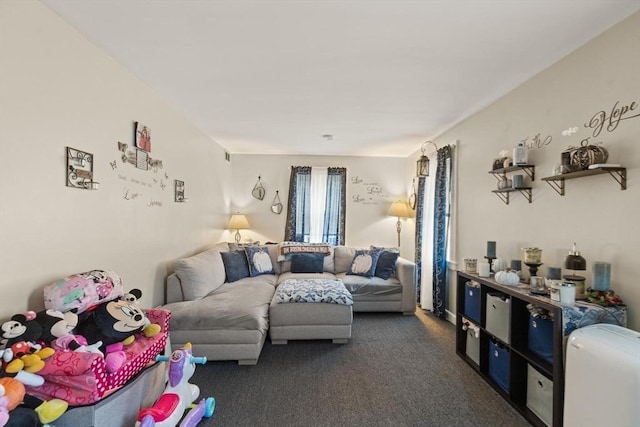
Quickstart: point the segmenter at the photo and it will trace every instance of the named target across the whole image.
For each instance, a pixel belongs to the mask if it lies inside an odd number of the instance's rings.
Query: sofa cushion
[[[342,273],[335,276],[342,281],[347,289],[354,297],[367,295],[370,296],[377,296],[397,294],[402,294],[402,284],[395,278],[391,278],[387,280],[376,277],[366,277],[353,275],[349,275],[345,273]]]
[[[193,300],[203,297],[223,284],[225,280],[224,274],[225,268],[221,257],[221,253],[216,249],[208,249],[196,255],[186,258],[177,260],[174,265],[175,272],[180,280],[185,300]]]
[[[324,260],[325,256],[320,253],[300,253],[291,255],[291,273],[322,273],[324,266]]]
[[[223,252],[221,255],[227,282],[233,282],[249,276],[250,274],[245,252],[242,249],[237,251]]]
[[[393,274],[395,269],[395,265],[397,260],[399,256],[399,252],[395,250],[385,250],[387,249],[381,251],[379,256],[374,275],[383,279],[389,279]]]
[[[356,250],[352,263],[347,273],[350,275],[357,275],[367,277],[373,277],[380,254],[380,250]]]
[[[162,307],[172,312],[170,331],[181,330],[201,331],[216,330],[260,330],[264,332],[268,329],[268,308],[275,291],[275,276],[263,275],[259,277],[248,277],[236,283],[226,283],[206,297],[195,301],[173,303]]]
[[[352,263],[357,249],[355,248],[343,246],[335,246],[334,249],[334,273],[344,273],[348,271]]]
[[[273,274],[274,270],[268,250],[267,246],[252,246],[250,247],[245,247],[246,258],[248,263],[250,276],[258,276],[264,274]]]

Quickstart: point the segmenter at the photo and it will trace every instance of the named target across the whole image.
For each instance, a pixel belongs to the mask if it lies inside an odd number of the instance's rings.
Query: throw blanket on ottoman
[[[352,296],[340,280],[330,279],[286,279],[278,287],[276,291],[276,303],[330,303],[351,306],[353,302]]]

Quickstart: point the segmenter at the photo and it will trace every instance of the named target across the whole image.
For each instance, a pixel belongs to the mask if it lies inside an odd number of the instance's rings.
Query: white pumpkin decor
[[[510,270],[510,268],[506,268],[505,270],[497,272],[495,275],[495,279],[498,283],[509,286],[514,286],[518,284],[520,280],[520,278],[517,273]]]
[[[500,258],[496,258],[493,262],[493,271],[496,273],[504,270],[508,267],[505,260]]]

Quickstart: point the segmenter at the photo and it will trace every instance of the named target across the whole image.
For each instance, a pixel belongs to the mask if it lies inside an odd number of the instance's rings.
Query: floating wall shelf
[[[599,175],[607,173],[610,175],[620,184],[621,190],[626,190],[626,168],[622,167],[600,167],[598,168],[590,169],[573,172],[542,178],[542,180],[547,182],[559,195],[564,196],[565,194],[565,180],[578,178],[595,175]]]
[[[528,165],[519,165],[496,169],[489,171],[498,181],[506,178],[507,173],[519,171],[523,171],[533,182],[535,179],[535,165],[526,164]],[[510,197],[510,193],[517,191],[527,198],[528,202],[532,204],[532,187],[519,187],[517,188],[508,188],[495,190],[491,190],[506,204],[509,205]]]

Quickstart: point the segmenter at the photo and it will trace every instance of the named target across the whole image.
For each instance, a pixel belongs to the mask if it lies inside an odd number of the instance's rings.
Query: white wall
[[[70,274],[96,268],[111,269],[122,275],[126,289],[137,287],[143,290],[143,306],[153,306],[164,301],[164,280],[171,261],[218,241],[228,220],[230,164],[224,161],[224,151],[116,62],[92,45],[38,1],[3,1],[0,5],[0,298],[0,318],[29,309],[43,309],[42,287]],[[152,129],[152,158],[163,160],[163,169],[157,173],[139,170],[132,165],[121,163],[117,141],[132,144],[134,120],[144,123]],[[101,183],[98,192],[65,187],[65,146],[77,148],[95,154],[95,179]],[[185,180],[189,203],[183,204],[173,202],[173,179]],[[124,200],[125,189],[139,196],[132,200]],[[109,164],[116,161],[117,169]]]
[[[245,238],[262,241],[282,241],[284,234],[289,183],[291,166],[331,166],[347,168],[346,245],[366,248],[370,245],[397,246],[396,219],[385,215],[390,205],[396,199],[406,199],[411,184],[406,182],[404,170],[406,159],[400,158],[326,156],[275,156],[253,155],[232,155],[233,176],[232,193],[232,210],[247,214],[252,229],[241,233]],[[412,259],[414,251],[405,248],[414,246],[414,219],[403,220],[403,227],[401,235],[402,255]],[[261,202],[250,195],[257,180],[260,175],[267,194]],[[280,216],[269,211],[277,190],[284,208]],[[224,236],[231,241],[233,236]]]
[[[548,266],[561,266],[574,241],[588,262],[587,285],[591,283],[591,266],[594,260],[612,262],[612,287],[629,306],[629,327],[640,330],[640,191],[640,13],[636,13],[528,81],[487,108],[451,129],[437,140],[439,146],[458,139],[458,202],[457,261],[465,257],[484,257],[488,239],[497,241],[498,256],[507,260],[522,258],[520,248],[535,246],[543,249],[543,266],[540,271],[544,275]],[[591,136],[594,130],[584,127],[598,111],[605,111],[609,115],[617,101],[621,107],[636,102],[634,111],[626,113],[625,117],[637,116],[621,121],[614,131],[603,130],[592,142],[601,142],[609,150],[609,163],[619,163],[627,168],[627,190],[621,191],[618,183],[607,174],[566,181],[565,196],[561,197],[541,178],[552,175],[553,166],[560,161],[560,153],[570,146],[579,145],[582,139]],[[513,194],[510,205],[506,205],[490,192],[496,188],[496,180],[488,172],[501,149],[513,149],[517,141],[528,138],[530,142],[537,133],[543,140],[550,136],[551,143],[529,151],[530,162],[536,165],[536,179],[533,183],[533,201],[530,205],[520,194]],[[448,309],[455,311],[455,289],[450,288]],[[562,136],[562,131],[575,126],[580,130],[572,136]],[[407,162],[410,167],[420,153],[416,152]]]

